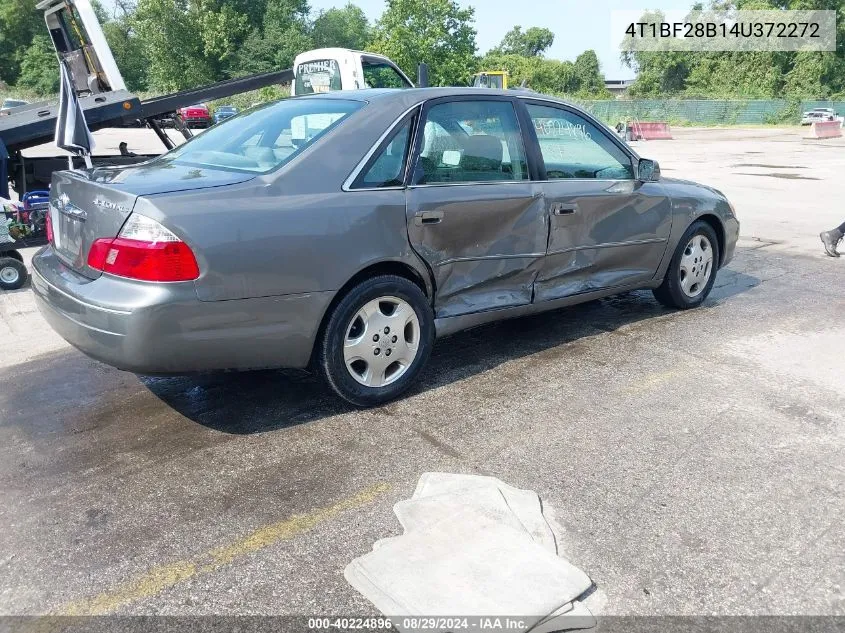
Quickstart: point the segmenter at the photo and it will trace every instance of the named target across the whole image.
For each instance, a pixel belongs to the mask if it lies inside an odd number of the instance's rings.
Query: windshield
[[[296,67],[295,84],[295,94],[299,95],[328,92],[342,89],[342,83],[339,65],[336,60],[328,59],[324,60],[317,60],[301,63]]]
[[[343,119],[363,106],[363,102],[334,99],[288,99],[259,107],[230,118],[161,157],[161,160],[192,166],[219,168],[237,171],[264,173],[274,170],[286,163]]]

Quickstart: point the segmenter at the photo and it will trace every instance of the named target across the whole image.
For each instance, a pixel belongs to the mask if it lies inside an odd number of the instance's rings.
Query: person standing
[[[829,231],[822,232],[820,235],[821,240],[824,245],[825,250],[828,255],[832,257],[840,257],[840,254],[836,248],[845,235],[845,221],[840,226]]]

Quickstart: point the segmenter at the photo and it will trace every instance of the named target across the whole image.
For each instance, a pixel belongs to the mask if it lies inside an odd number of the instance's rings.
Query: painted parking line
[[[636,377],[631,383],[621,390],[624,393],[630,395],[643,393],[659,387],[667,383],[672,379],[681,375],[682,371],[679,367],[673,369],[651,373]]]
[[[330,506],[320,508],[305,514],[294,515],[286,519],[260,528],[234,542],[207,551],[193,558],[154,567],[140,575],[98,595],[69,603],[57,610],[56,615],[64,616],[81,615],[103,615],[113,611],[122,605],[156,595],[167,589],[192,578],[215,571],[241,558],[280,542],[287,541],[308,531],[343,512],[356,509],[371,503],[390,490],[390,485],[383,482],[369,487]]]

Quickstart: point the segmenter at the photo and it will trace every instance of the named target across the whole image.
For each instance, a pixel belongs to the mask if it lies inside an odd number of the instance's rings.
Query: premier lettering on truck
[[[339,48],[325,48],[309,51],[298,55],[294,61],[294,81],[291,88],[291,94],[295,96],[345,90],[354,90],[372,88],[413,88],[414,84],[390,58],[372,53]]]

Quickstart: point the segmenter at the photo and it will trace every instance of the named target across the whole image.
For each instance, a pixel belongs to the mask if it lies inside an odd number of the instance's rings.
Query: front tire
[[[16,259],[9,257],[0,258],[0,289],[7,290],[15,290],[21,288],[25,283],[28,277],[28,273],[24,264]]]
[[[713,287],[720,259],[719,244],[715,231],[709,223],[702,221],[696,221],[687,230],[679,242],[661,285],[653,291],[655,298],[666,307],[685,310],[697,307],[707,298]]]
[[[381,275],[366,280],[355,286],[344,296],[331,313],[318,347],[317,364],[326,382],[338,396],[358,407],[376,406],[397,398],[410,387],[427,361],[432,348],[435,334],[433,314],[425,295],[417,285],[405,278],[393,275]]]

